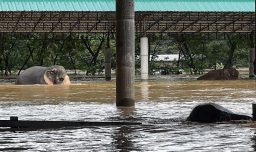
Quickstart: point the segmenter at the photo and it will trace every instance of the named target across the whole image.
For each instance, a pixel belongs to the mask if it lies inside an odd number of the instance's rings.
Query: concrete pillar
[[[116,40],[117,60],[116,83],[116,106],[122,106],[127,107],[134,106],[135,103],[134,98],[134,88],[135,66],[135,22],[134,1],[132,0],[116,0]]]
[[[249,77],[252,77],[250,78],[255,77],[254,71],[255,69],[254,63],[255,61],[255,48],[251,48],[249,54]]]
[[[250,44],[250,49],[251,47],[249,54],[249,76],[250,78],[254,78],[256,74],[256,64],[255,57],[256,59],[255,46],[255,31],[251,33],[250,36],[250,40],[249,38]]]
[[[106,48],[104,51],[104,56],[105,62],[104,60],[105,72],[105,79],[106,81],[110,81],[111,79],[111,59],[112,53],[111,48]]]
[[[148,43],[148,38],[146,37],[141,37],[140,41],[141,57],[141,79],[144,80],[148,80],[148,52],[149,48]]]
[[[255,48],[256,47],[252,48],[253,49],[254,49],[255,54],[254,67],[254,74],[256,77],[256,54],[255,50],[256,52]]]

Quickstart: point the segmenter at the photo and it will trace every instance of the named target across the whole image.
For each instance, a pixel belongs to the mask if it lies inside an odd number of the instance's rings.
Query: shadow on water
[[[140,92],[141,90],[141,95],[142,101],[148,101],[149,99],[149,82],[147,81],[142,81],[141,83],[141,87]]]
[[[252,147],[254,150],[255,152],[256,150],[256,132],[254,132],[253,137],[251,139],[252,143]]]
[[[113,137],[113,143],[112,143],[115,148],[114,149],[122,151],[134,151],[132,150],[140,151],[140,149],[135,147],[135,144],[132,137],[131,138],[131,134],[134,134],[135,129],[133,127],[127,126],[122,126],[118,128],[113,132],[112,139]]]

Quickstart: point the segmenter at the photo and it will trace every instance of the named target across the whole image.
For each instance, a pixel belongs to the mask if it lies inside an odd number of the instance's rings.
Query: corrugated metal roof
[[[115,9],[115,1],[111,0],[0,0],[0,11],[114,11]]]
[[[255,0],[135,0],[135,10],[138,11],[190,11],[203,12],[207,11],[214,12],[255,12]],[[115,0],[0,0],[0,11],[115,11]]]

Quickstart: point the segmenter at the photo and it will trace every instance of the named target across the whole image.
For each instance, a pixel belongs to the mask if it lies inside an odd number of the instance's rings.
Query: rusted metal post
[[[132,0],[116,0],[116,40],[117,60],[116,83],[116,106],[126,106],[124,107],[134,106],[135,103],[134,98],[134,88],[135,66],[134,60],[135,56],[135,22],[134,1]]]
[[[256,104],[253,103],[252,106],[252,115],[253,121],[256,121]]]

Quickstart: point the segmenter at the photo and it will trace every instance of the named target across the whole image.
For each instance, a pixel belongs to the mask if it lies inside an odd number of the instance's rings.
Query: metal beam
[[[245,12],[207,12],[203,13],[199,12],[136,12],[136,19],[135,26],[137,32],[151,33],[168,32],[180,32],[184,33],[199,32],[242,32],[249,33],[255,26],[255,13]],[[25,12],[19,11],[21,12],[0,12],[0,32],[71,32],[77,32],[106,33],[110,30],[115,33],[115,26],[112,25],[116,23],[114,12]]]
[[[164,29],[160,31],[162,32],[167,31],[169,29],[173,26],[179,23],[182,18],[186,17],[188,13],[184,13],[186,14],[181,15],[181,17],[177,19],[175,23],[171,24],[167,27]]]
[[[12,33],[15,32],[16,28],[17,29],[19,23],[22,18],[24,12],[20,12],[20,14],[17,21],[15,25],[15,27],[13,27]]]

